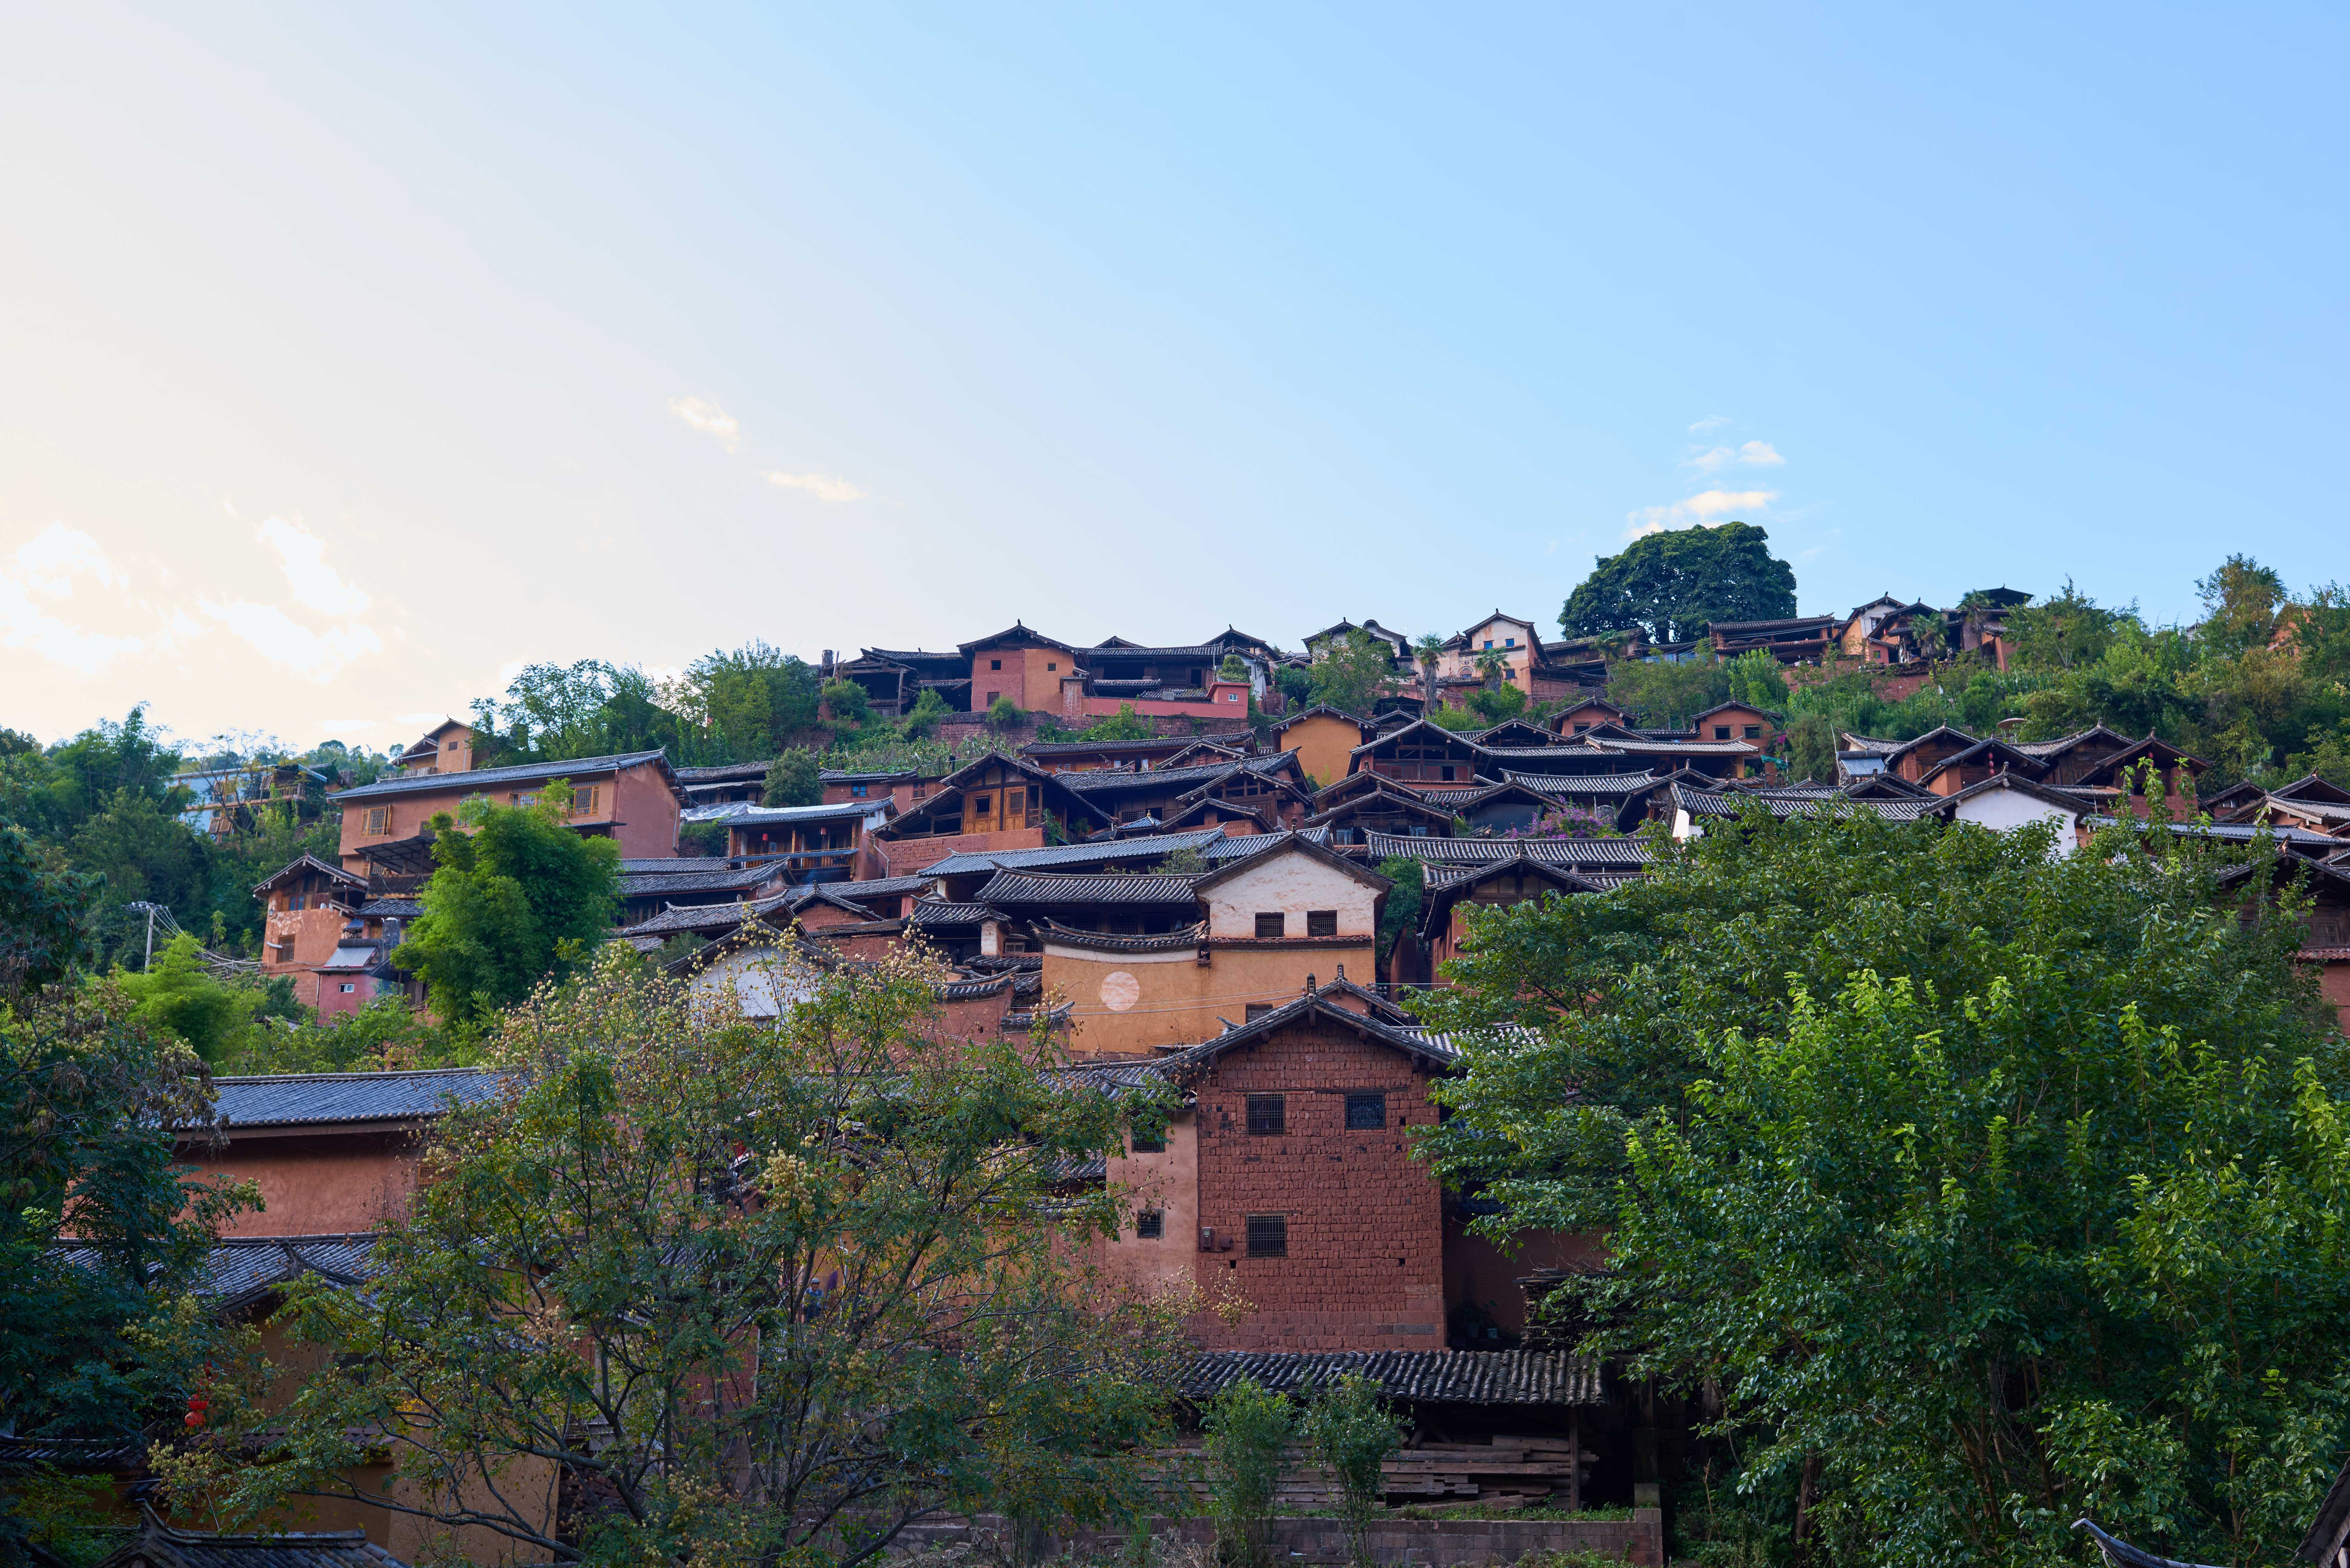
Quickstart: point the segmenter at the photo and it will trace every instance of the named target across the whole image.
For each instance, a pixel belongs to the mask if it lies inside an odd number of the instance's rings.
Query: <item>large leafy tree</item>
[[[477,765],[541,760],[565,760],[681,745],[683,728],[677,716],[660,706],[658,688],[640,670],[589,658],[567,666],[543,662],[527,665],[510,680],[503,701],[484,698],[473,704]]]
[[[185,1411],[176,1403],[209,1342],[201,1320],[183,1333],[137,1337],[130,1331],[170,1314],[174,1296],[196,1284],[221,1220],[255,1201],[250,1189],[192,1182],[175,1157],[172,1127],[203,1127],[213,1120],[211,1083],[198,1059],[177,1041],[138,1025],[122,994],[103,981],[87,988],[53,987],[0,1008],[0,1425],[18,1438],[51,1438],[133,1448]],[[0,1559],[25,1561],[24,1540],[38,1532],[45,1478],[0,1469]]]
[[[1790,618],[1795,614],[1795,581],[1791,565],[1770,555],[1766,530],[1739,521],[1714,527],[1699,526],[1643,535],[1617,556],[1599,558],[1591,575],[1573,591],[1563,607],[1559,623],[1568,637],[1594,636],[1638,628],[1656,642],[1687,642],[1715,620],[1742,621]]]
[[[445,1021],[473,1022],[522,1001],[543,979],[570,971],[603,940],[610,929],[618,895],[619,846],[609,838],[582,836],[566,824],[570,791],[558,780],[534,805],[504,807],[480,802],[469,807],[463,824],[436,818],[435,870],[420,895],[423,909],[392,959],[424,980],[432,1008]]]
[[[1390,645],[1366,632],[1357,630],[1329,643],[1311,666],[1311,702],[1326,704],[1347,713],[1370,715],[1378,699],[1394,685],[1397,679]]]
[[[56,982],[91,957],[92,906],[99,889],[96,877],[68,869],[14,824],[0,820],[0,1002],[21,989]]]
[[[243,1408],[205,1440],[220,1462],[174,1471],[227,1511],[248,1513],[292,1490],[411,1513],[541,1562],[857,1563],[882,1552],[909,1521],[933,1512],[989,1511],[1096,1521],[1138,1506],[1140,1453],[1159,1433],[1180,1303],[1151,1303],[1112,1293],[1076,1261],[1120,1222],[1120,1197],[1070,1174],[1119,1147],[1133,1105],[1035,1054],[1042,1042],[949,1040],[934,1016],[941,970],[910,954],[824,976],[784,967],[777,986],[804,999],[759,1024],[704,1005],[620,949],[576,981],[507,1016],[493,1055],[516,1073],[506,1096],[447,1117],[410,1213],[384,1227],[368,1292],[313,1291],[296,1306],[305,1332],[339,1354],[281,1413]],[[347,1479],[371,1446],[389,1452],[401,1485],[384,1491]],[[586,1507],[558,1522],[556,1501],[567,1490]]]
[[[1429,999],[1433,1022],[1472,1042],[1431,1150],[1440,1169],[1503,1204],[1487,1227],[1607,1231],[1617,1267],[1579,1300],[1639,1370],[1720,1397],[1749,1504],[1780,1540],[1855,1563],[2040,1563],[2067,1553],[2066,1527],[2083,1511],[2170,1553],[2214,1563],[2282,1560],[2350,1437],[2350,1057],[2292,958],[2301,937],[2290,910],[2241,909],[2236,889],[2270,885],[2267,863],[2230,882],[2217,855],[2164,835],[2155,856],[2119,828],[2061,860],[2044,829],[2005,835],[1863,819],[1775,823],[1758,810],[1618,891],[1481,914],[1455,989]],[[1532,1043],[1481,1029],[1530,1023]]]

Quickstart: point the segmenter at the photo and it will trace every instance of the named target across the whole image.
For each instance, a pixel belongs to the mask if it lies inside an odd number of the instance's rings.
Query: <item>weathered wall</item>
[[[1041,847],[1045,841],[1042,825],[1007,831],[897,838],[873,836],[868,843],[887,867],[880,875],[890,877],[910,875],[951,855]]]
[[[2060,858],[2071,856],[2078,846],[2076,827],[2081,813],[2068,812],[2018,791],[2004,789],[1985,792],[1950,808],[1958,820],[1970,822],[1997,832],[2011,831],[2033,823],[2045,821],[2056,824],[2055,856]]]
[[[1327,787],[1348,775],[1353,748],[1364,743],[1360,726],[1352,721],[1320,712],[1294,722],[1281,733],[1280,742],[1284,750],[1297,752],[1301,769],[1314,779],[1316,787]]]
[[[1316,910],[1335,912],[1337,936],[1371,938],[1378,929],[1379,893],[1347,872],[1295,848],[1281,848],[1201,891],[1207,909],[1211,939],[1254,939],[1257,913],[1284,913],[1286,937],[1302,938],[1307,935],[1306,913]]]
[[[1071,1003],[1071,1049],[1084,1054],[1130,1054],[1204,1041],[1222,1032],[1224,1020],[1244,1023],[1249,1003],[1278,1005],[1301,996],[1310,974],[1319,982],[1336,979],[1342,968],[1348,976],[1366,985],[1376,978],[1375,939],[1367,936],[1331,942],[1211,944],[1208,965],[1201,965],[1195,947],[1140,953],[1105,952],[1046,942],[1042,969],[1046,992]]]
[[[421,1145],[414,1135],[400,1131],[274,1136],[258,1130],[233,1136],[226,1147],[183,1147],[180,1156],[200,1175],[255,1179],[265,1201],[261,1211],[236,1214],[222,1227],[224,1236],[253,1236],[338,1234],[364,1231],[386,1216],[402,1213],[416,1184]]]
[[[619,840],[623,858],[660,858],[676,856],[681,806],[657,767],[644,765],[622,771],[615,780],[596,782],[605,784],[611,814],[597,819],[614,823],[610,835]]]
[[[1130,1220],[1118,1240],[1100,1249],[1099,1261],[1105,1276],[1113,1282],[1151,1296],[1194,1283],[1199,1220],[1198,1147],[1195,1118],[1188,1113],[1174,1117],[1168,1126],[1163,1152],[1133,1152],[1107,1161],[1107,1181],[1128,1190],[1137,1210],[1157,1207],[1161,1215],[1161,1234],[1155,1238],[1139,1237]]]
[[[1309,1350],[1440,1349],[1443,1345],[1443,1252],[1439,1184],[1408,1152],[1408,1127],[1435,1122],[1425,1077],[1400,1054],[1367,1044],[1336,1025],[1317,1023],[1284,1030],[1220,1059],[1198,1089],[1199,1223],[1232,1241],[1232,1250],[1195,1254],[1202,1291],[1233,1285],[1253,1308],[1235,1325],[1204,1314],[1193,1320],[1193,1331],[1208,1348]],[[1280,1213],[1286,1219],[1287,1256],[1258,1259],[1246,1256],[1247,1216]],[[1378,1132],[1346,1130],[1346,1093],[1372,1090],[1387,1094],[1387,1126]],[[1247,1097],[1266,1092],[1284,1095],[1286,1129],[1277,1136],[1247,1132]]]

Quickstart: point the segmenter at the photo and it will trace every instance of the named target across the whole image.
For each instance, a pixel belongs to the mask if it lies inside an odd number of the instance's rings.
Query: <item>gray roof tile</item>
[[[404,1072],[296,1075],[216,1078],[216,1108],[232,1132],[239,1127],[288,1126],[405,1119],[435,1116],[454,1105],[476,1104],[496,1095],[506,1075],[486,1068],[451,1068]]]
[[[1246,1377],[1273,1391],[1287,1393],[1317,1389],[1349,1373],[1374,1380],[1389,1398],[1414,1401],[1496,1405],[1596,1406],[1604,1402],[1598,1366],[1564,1351],[1519,1350],[1491,1352],[1409,1351],[1368,1352],[1201,1352],[1180,1374],[1178,1390],[1189,1401],[1203,1400]]]

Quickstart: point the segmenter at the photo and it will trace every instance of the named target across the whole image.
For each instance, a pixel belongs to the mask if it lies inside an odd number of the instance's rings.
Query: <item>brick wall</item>
[[[1426,1080],[1400,1054],[1365,1043],[1338,1026],[1316,1023],[1286,1030],[1225,1055],[1198,1089],[1199,1223],[1232,1241],[1232,1251],[1198,1253],[1198,1276],[1204,1290],[1234,1285],[1253,1309],[1234,1326],[1206,1316],[1193,1329],[1209,1348],[1310,1350],[1441,1349],[1444,1345],[1443,1257],[1440,1187],[1409,1156],[1404,1127],[1434,1123]],[[1247,1217],[1251,1214],[1281,1214],[1286,1219],[1287,1255],[1280,1259],[1246,1256]],[[1346,1091],[1384,1091],[1388,1125],[1377,1133],[1346,1130]],[[1285,1132],[1270,1136],[1247,1132],[1246,1096],[1265,1092],[1285,1096]]]

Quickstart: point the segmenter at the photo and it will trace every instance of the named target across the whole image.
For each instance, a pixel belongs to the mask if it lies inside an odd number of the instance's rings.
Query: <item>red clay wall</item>
[[[888,867],[872,879],[912,874],[931,864],[953,855],[1043,847],[1045,828],[1041,826],[996,832],[898,838],[872,838],[868,844]]]
[[[198,1146],[182,1149],[182,1156],[198,1173],[255,1179],[265,1204],[262,1211],[237,1214],[222,1228],[226,1236],[263,1236],[342,1233],[367,1231],[386,1215],[401,1212],[415,1184],[421,1142],[404,1132],[274,1137],[254,1133],[234,1138],[224,1149]]]
[[[1253,1308],[1236,1326],[1203,1314],[1192,1329],[1208,1348],[1306,1350],[1443,1349],[1443,1247],[1439,1184],[1408,1154],[1405,1125],[1426,1126],[1436,1120],[1424,1077],[1394,1051],[1369,1045],[1333,1024],[1292,1029],[1223,1057],[1198,1089],[1199,1224],[1233,1241],[1232,1251],[1196,1253],[1199,1282],[1210,1295],[1232,1283]],[[1246,1216],[1278,1213],[1287,1218],[1287,1255],[1279,1259],[1246,1256]],[[1347,1090],[1385,1091],[1388,1126],[1379,1132],[1348,1132],[1344,1126]],[[1287,1130],[1275,1137],[1247,1132],[1246,1100],[1250,1093],[1284,1093]]]

